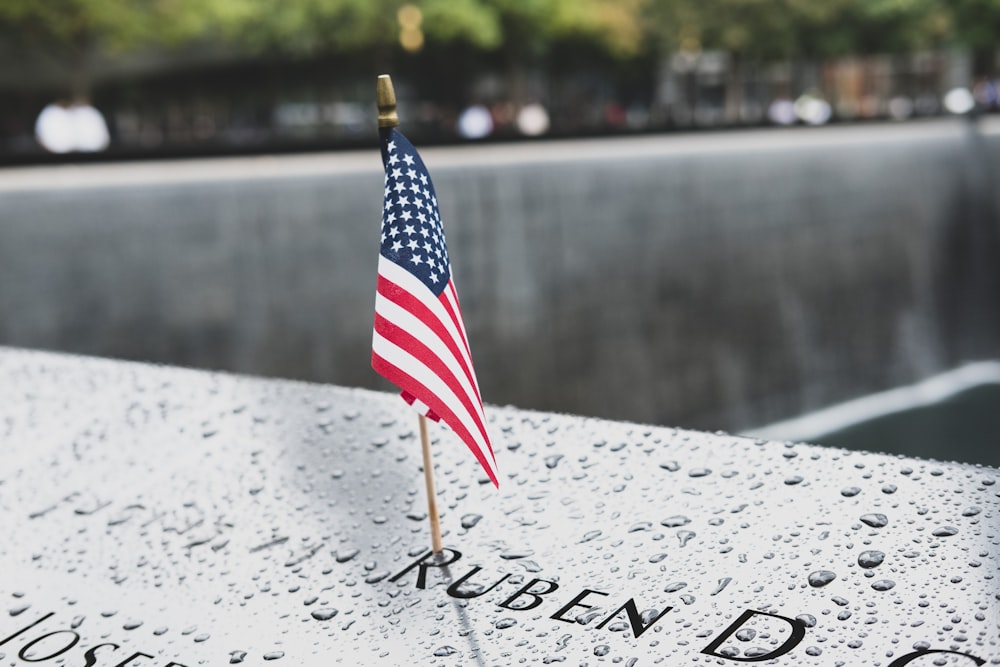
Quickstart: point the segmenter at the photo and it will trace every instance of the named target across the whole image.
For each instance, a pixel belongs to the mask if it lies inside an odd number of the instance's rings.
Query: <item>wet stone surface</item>
[[[259,665],[401,664],[734,665],[753,657],[768,665],[1000,665],[1000,473],[995,469],[867,454],[492,407],[486,408],[502,478],[496,491],[466,449],[446,431],[431,424],[445,552],[430,557],[416,415],[395,395],[48,354],[0,349],[0,666],[118,664],[156,665]]]

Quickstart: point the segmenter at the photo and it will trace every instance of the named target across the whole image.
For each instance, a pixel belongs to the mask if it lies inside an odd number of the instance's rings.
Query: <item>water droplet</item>
[[[755,638],[757,634],[756,630],[748,628],[744,628],[736,632],[735,637],[741,641],[750,641]]]
[[[512,627],[517,624],[516,619],[508,617],[500,619],[494,623],[494,627],[498,629],[504,629]]]
[[[677,532],[677,536],[680,542],[680,546],[683,547],[697,534],[693,531],[687,530],[681,530]]]
[[[460,522],[462,528],[466,529],[470,529],[479,523],[479,521],[483,518],[481,514],[467,514],[462,516]]]
[[[10,616],[17,616],[25,611],[30,608],[30,604],[24,604],[26,605],[21,605],[10,609],[9,612]]]
[[[813,615],[809,614],[800,614],[794,618],[800,622],[807,628],[815,627],[817,620]]]
[[[459,652],[452,646],[445,645],[436,649],[432,654],[436,657],[445,657],[454,655]]]
[[[676,592],[686,587],[688,583],[681,581],[668,584],[664,589],[664,592],[671,593]]]
[[[229,664],[238,664],[243,662],[248,652],[239,650],[235,650],[230,653],[230,657]]]
[[[867,569],[876,567],[882,563],[885,557],[883,552],[876,550],[868,550],[859,554],[857,561],[860,567]]]
[[[840,492],[842,496],[847,497],[852,497],[858,495],[861,491],[860,487],[853,486],[843,488]]]
[[[981,507],[973,506],[966,509],[962,511],[962,516],[969,517],[977,515],[981,512]]]
[[[709,594],[713,596],[719,593],[732,581],[732,577],[726,577],[718,579],[718,584],[715,590]]]
[[[890,495],[896,492],[898,487],[894,484],[884,484],[881,489],[884,494]]]
[[[896,585],[894,581],[887,579],[882,579],[872,583],[871,588],[877,591],[886,591],[892,589]]]
[[[784,484],[789,486],[793,485],[797,485],[801,483],[804,478],[798,475],[794,475],[784,480]]]
[[[594,655],[600,657],[606,656],[610,653],[610,649],[609,645],[602,644],[595,647],[593,651]]]
[[[861,516],[860,520],[867,525],[874,528],[880,528],[885,527],[888,523],[888,519],[885,514],[877,513],[868,513]]]
[[[649,530],[652,526],[652,523],[647,521],[643,521],[634,524],[628,528],[628,532],[632,533]]]
[[[686,525],[690,523],[690,518],[682,515],[676,515],[667,518],[661,521],[661,525],[668,527],[678,527]]]
[[[285,655],[283,651],[274,651],[263,654],[263,659],[269,661],[273,660],[277,660],[281,658]]]
[[[337,550],[335,558],[338,563],[344,563],[351,560],[359,554],[360,550],[355,548],[351,549]]]
[[[556,454],[545,457],[544,462],[548,469],[555,469],[560,461],[564,456],[561,454]]]
[[[671,460],[659,464],[660,468],[671,472],[675,472],[679,470],[680,466],[677,461]]]
[[[703,468],[696,468],[692,469],[688,472],[689,477],[696,478],[704,477],[711,474],[711,470],[707,468],[701,467]]]
[[[365,577],[364,582],[370,584],[377,583],[388,577],[391,573],[386,570],[374,572]]]
[[[946,525],[938,528],[932,531],[932,535],[936,537],[945,537],[952,536],[958,533],[958,528],[951,526]]]
[[[812,572],[808,575],[807,580],[810,585],[817,588],[825,586],[834,580],[837,576],[834,572],[827,570],[819,570]]]
[[[589,542],[598,537],[603,533],[599,530],[593,530],[584,534],[584,535],[580,542],[581,543]]]
[[[324,608],[320,608],[312,611],[311,614],[312,618],[321,621],[327,621],[335,617],[339,613],[337,609],[328,607]]]
[[[135,619],[130,620],[123,624],[123,629],[129,631],[137,629],[143,625],[143,621]]]

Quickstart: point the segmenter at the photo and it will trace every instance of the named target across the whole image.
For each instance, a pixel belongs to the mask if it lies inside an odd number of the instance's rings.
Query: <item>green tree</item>
[[[218,19],[218,6],[229,0],[44,0],[4,0],[0,5],[0,33],[10,40],[16,39],[26,50],[43,49],[64,63],[69,92],[75,96],[87,96],[90,89],[90,64],[92,56],[99,51],[118,53],[146,44],[178,44],[203,33]]]

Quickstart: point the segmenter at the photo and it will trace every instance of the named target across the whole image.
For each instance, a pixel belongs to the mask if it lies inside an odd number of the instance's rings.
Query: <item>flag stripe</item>
[[[382,310],[376,310],[375,330],[385,338],[408,352],[447,386],[474,420],[478,429],[485,440],[487,436],[483,416],[477,406],[478,398],[472,390],[467,381],[463,383],[461,373],[455,374],[457,369],[453,368],[422,340],[420,336],[424,327],[420,322],[397,307],[392,309],[392,304],[382,304]],[[386,315],[399,317],[398,321]],[[432,338],[428,342],[432,343],[438,339]]]
[[[453,281],[449,281],[448,285],[439,298],[452,320],[460,336],[463,349],[465,354],[471,361],[471,351],[468,340],[463,321],[460,314],[461,312],[458,302],[457,295]],[[478,381],[475,375],[474,367],[470,363],[470,369],[473,383],[476,388],[478,397]]]
[[[494,484],[498,483],[491,456],[486,456],[486,452],[491,452],[489,445],[466,414],[456,414],[450,406],[459,402],[449,387],[417,359],[394,343],[376,332],[373,341],[372,363],[375,370],[404,390],[413,395],[427,397],[424,402],[448,424],[470,448],[486,470]]]
[[[442,340],[451,350],[462,367],[465,374],[473,385],[477,384],[470,355],[461,330],[454,322],[441,300],[430,292],[424,285],[407,271],[391,260],[380,256],[379,263],[379,278],[377,292],[405,309],[410,310],[422,321],[434,330],[434,334]],[[479,396],[478,387],[475,395]]]

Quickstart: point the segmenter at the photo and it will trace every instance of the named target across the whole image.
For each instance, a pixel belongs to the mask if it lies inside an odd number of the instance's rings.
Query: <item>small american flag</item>
[[[380,129],[381,149],[386,174],[373,339],[372,366],[381,375],[401,389],[403,398],[424,415],[449,426],[472,451],[493,483],[498,486],[496,463],[486,426],[486,421],[451,269],[434,189],[426,168],[412,144],[397,129]]]

